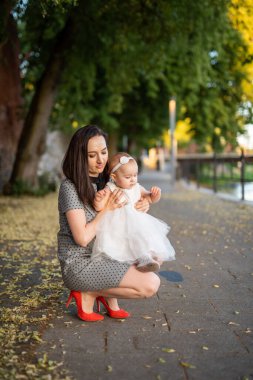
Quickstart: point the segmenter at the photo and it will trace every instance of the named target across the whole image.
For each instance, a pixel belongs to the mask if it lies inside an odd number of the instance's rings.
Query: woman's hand
[[[85,213],[83,209],[75,209],[66,211],[66,216],[74,239],[77,244],[85,248],[89,242],[95,237],[96,233],[97,224],[101,219],[106,211],[112,211],[116,209],[124,206],[127,202],[126,198],[124,194],[121,190],[116,190],[112,193],[108,188],[108,192],[105,188],[97,196],[97,200],[103,202],[107,197],[107,201],[104,208],[100,211],[92,221],[87,223]]]
[[[148,211],[150,207],[149,206],[149,202],[147,198],[143,197],[136,203],[135,202],[135,207],[137,211],[146,212]]]
[[[119,189],[115,189],[111,194],[105,207],[106,210],[108,211],[112,211],[118,208],[120,208],[127,204],[127,200],[125,195],[124,195],[123,191]]]

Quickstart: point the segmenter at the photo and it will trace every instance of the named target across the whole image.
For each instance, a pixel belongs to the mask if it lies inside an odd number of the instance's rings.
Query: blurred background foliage
[[[248,74],[252,74],[252,55],[253,51],[252,36],[253,13],[251,1],[216,1],[192,2],[187,0],[177,1],[132,1],[125,3],[114,1],[92,1],[88,2],[66,1],[37,1],[31,0],[27,2],[21,1],[16,5],[16,17],[18,22],[21,45],[22,70],[27,108],[36,89],[36,83],[42,74],[54,45],[57,34],[63,27],[70,12],[76,13],[76,29],[71,48],[66,52],[67,60],[49,125],[68,131],[74,120],[82,125],[94,121],[106,127],[110,131],[121,128],[133,131],[134,136],[144,131],[159,134],[167,123],[167,102],[170,96],[176,95],[179,103],[178,118],[190,117],[193,131],[197,140],[204,141],[213,137],[214,127],[220,127],[222,135],[232,142],[238,130],[240,115],[236,116],[239,106],[247,108],[247,100],[252,100],[252,83]]]
[[[253,8],[251,0],[204,0],[195,2],[187,0],[131,0],[124,2],[117,0],[100,1],[54,0],[3,0],[9,4],[10,13],[16,22],[20,47],[19,57],[22,88],[24,124],[26,125],[26,117],[34,106],[32,100],[42,92],[40,85],[46,75],[50,76],[50,68],[48,64],[54,57],[61,33],[71,21],[71,27],[68,32],[69,43],[57,55],[63,60],[53,87],[54,95],[49,114],[44,121],[49,129],[56,129],[72,134],[74,129],[89,123],[97,123],[115,137],[115,144],[119,145],[118,136],[128,135],[128,147],[131,151],[131,143],[141,148],[160,138],[168,127],[168,101],[172,95],[177,97],[177,107],[178,133],[183,146],[190,139],[196,141],[201,150],[211,149],[221,152],[226,144],[236,145],[236,139],[246,122],[252,122],[253,40]],[[3,11],[0,33],[4,35],[4,15]],[[26,134],[31,132],[32,126],[26,128]],[[16,171],[16,176],[22,178],[22,174]],[[23,146],[23,150],[30,149]]]

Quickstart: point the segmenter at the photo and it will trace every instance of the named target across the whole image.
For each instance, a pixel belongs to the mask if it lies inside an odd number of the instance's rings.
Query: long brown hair
[[[95,125],[87,125],[77,130],[74,135],[73,135],[66,153],[64,158],[62,167],[64,175],[73,182],[76,188],[78,194],[83,203],[87,203],[92,205],[95,195],[95,191],[89,176],[88,157],[88,143],[91,138],[97,136],[104,136],[107,145],[108,140],[105,132]],[[102,174],[99,175],[100,179],[104,184],[108,181],[109,177],[108,172],[108,162]]]

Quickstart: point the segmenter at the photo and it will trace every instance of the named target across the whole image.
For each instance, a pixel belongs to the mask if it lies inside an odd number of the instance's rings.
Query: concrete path
[[[125,320],[113,320],[106,316],[104,322],[94,323],[86,323],[77,319],[75,305],[71,304],[70,311],[64,310],[64,304],[49,328],[45,330],[42,337],[45,342],[37,351],[38,358],[44,352],[48,352],[49,358],[60,362],[72,378],[78,380],[118,379],[195,380],[253,380],[253,206],[222,200],[214,196],[186,189],[182,187],[170,188],[168,175],[163,173],[146,172],[140,176],[140,182],[147,187],[155,184],[162,187],[163,197],[159,203],[151,207],[150,213],[171,225],[170,239],[177,252],[176,261],[164,264],[159,274],[161,278],[161,287],[156,297],[139,301],[121,300],[120,305],[132,313],[132,318]],[[67,290],[61,295],[64,302],[67,297]]]

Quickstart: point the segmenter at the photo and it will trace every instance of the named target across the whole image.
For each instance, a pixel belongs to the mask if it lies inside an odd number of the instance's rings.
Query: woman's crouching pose
[[[134,299],[151,297],[156,293],[160,285],[160,279],[154,272],[141,273],[135,266],[120,262],[105,257],[98,261],[91,259],[92,249],[96,234],[96,227],[106,212],[125,206],[126,201],[122,201],[123,193],[120,189],[116,190],[110,195],[104,208],[98,213],[93,207],[96,191],[103,189],[109,178],[108,173],[108,155],[106,134],[96,126],[89,125],[78,130],[73,136],[71,140],[63,162],[63,171],[66,178],[62,182],[59,192],[59,199],[58,203],[60,228],[58,235],[58,257],[61,265],[62,275],[65,286],[71,290],[67,305],[68,306],[73,296],[76,301],[79,318],[86,321],[97,321],[105,318],[99,312],[101,302],[106,309],[109,316],[113,318],[126,318],[130,316],[128,312],[119,308],[117,298]],[[148,199],[141,199],[135,206],[137,210],[145,212],[149,209]],[[96,300],[98,313],[92,311]]]

